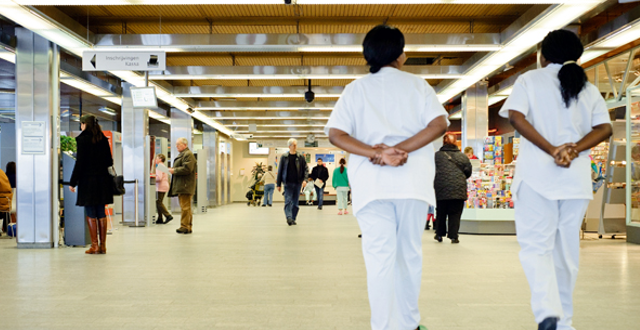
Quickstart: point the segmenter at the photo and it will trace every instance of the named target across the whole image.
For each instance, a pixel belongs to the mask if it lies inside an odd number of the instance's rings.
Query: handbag
[[[114,196],[121,196],[125,194],[126,192],[124,185],[124,178],[122,175],[118,175],[114,167],[112,165],[110,168],[110,173],[112,177],[112,192]]]

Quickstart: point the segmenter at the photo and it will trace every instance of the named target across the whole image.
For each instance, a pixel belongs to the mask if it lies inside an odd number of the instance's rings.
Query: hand
[[[174,174],[174,169],[173,168],[169,168],[168,171],[172,174]]]
[[[307,185],[307,181],[303,181],[302,186],[304,189]]]
[[[324,181],[320,179],[317,179],[322,183],[324,183]],[[306,182],[305,183],[306,185]]]
[[[566,143],[566,144],[556,147],[553,149],[551,154],[554,158],[556,165],[561,166],[559,167],[569,168],[572,161],[579,156],[579,155],[575,149],[577,144],[571,143]]]
[[[281,192],[281,186],[278,186],[277,188],[278,192]]]
[[[384,165],[382,161],[382,150],[387,149],[390,147],[383,143],[381,144],[377,144],[371,147],[376,151],[376,155],[369,158],[370,162],[371,162],[376,165]]]
[[[382,165],[387,165],[395,167],[404,165],[408,159],[408,153],[405,152],[396,148],[387,148],[382,151],[381,154]]]
[[[73,193],[77,192],[76,191],[76,188],[74,187],[69,186],[69,190]]]

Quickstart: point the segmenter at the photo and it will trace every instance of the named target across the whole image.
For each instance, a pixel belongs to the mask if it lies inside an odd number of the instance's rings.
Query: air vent
[[[435,62],[436,58],[432,57],[416,57],[414,58],[408,58],[406,62],[405,61],[405,65],[431,65]]]

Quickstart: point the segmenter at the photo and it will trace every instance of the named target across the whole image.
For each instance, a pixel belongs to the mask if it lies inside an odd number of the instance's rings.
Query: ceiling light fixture
[[[111,116],[116,116],[117,114],[118,113],[114,110],[110,108],[106,107],[101,107],[103,108],[99,108],[99,112],[100,111]]]
[[[581,1],[569,2],[565,1],[564,4],[560,4],[551,8],[541,17],[536,18],[533,23],[520,30],[515,37],[506,43],[502,49],[485,57],[466,72],[464,77],[454,82],[446,87],[438,93],[439,100],[444,103],[464,91],[472,85],[488,76],[518,56],[526,52],[543,40],[544,37],[551,31],[562,28],[577,18],[588,12],[598,5],[601,1]]]
[[[400,1],[396,0],[296,0],[298,5],[326,5],[330,4],[341,5],[346,5],[350,4],[359,5],[382,4],[398,4],[398,2],[405,4],[546,4],[569,3],[589,3],[602,2],[595,0],[566,0],[562,1],[556,0],[404,0]],[[90,5],[197,5],[254,5],[275,4],[282,5],[284,0],[93,0]],[[87,5],[86,0],[13,0],[17,3],[23,5]]]

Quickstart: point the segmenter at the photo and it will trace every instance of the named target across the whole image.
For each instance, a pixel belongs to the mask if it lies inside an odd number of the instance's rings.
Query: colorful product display
[[[468,193],[469,197],[466,203],[466,208],[487,209],[502,209],[513,208],[513,203],[510,190],[513,178],[515,164],[491,164],[484,162],[479,169],[475,169],[472,175],[468,180]]]
[[[485,138],[484,149],[484,163],[492,165],[497,164],[504,164],[504,156],[503,141],[502,137],[498,136],[490,136]]]

